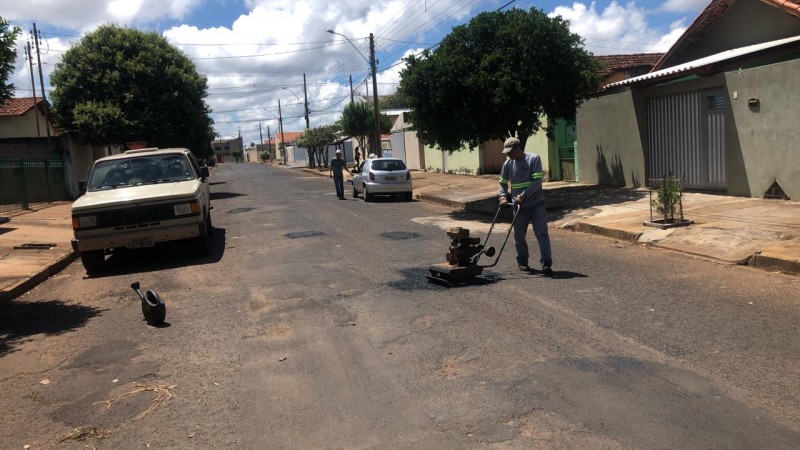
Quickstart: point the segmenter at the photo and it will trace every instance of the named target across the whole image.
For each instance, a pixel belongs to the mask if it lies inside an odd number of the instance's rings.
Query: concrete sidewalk
[[[767,200],[694,193],[684,194],[684,216],[696,223],[690,226],[664,230],[644,226],[643,222],[651,219],[647,189],[608,188],[564,182],[545,183],[545,198],[551,227],[598,234],[616,239],[646,244],[736,264],[742,264],[773,271],[800,274],[800,202]],[[0,224],[0,301],[18,297],[73,261],[78,256],[72,251],[71,202],[61,202],[30,211],[18,211],[3,216],[11,220]],[[494,215],[496,209],[497,176],[468,176],[434,173],[412,172],[416,199],[447,205],[455,209]],[[291,170],[300,170],[327,177],[328,170],[276,166]],[[349,185],[345,185],[346,195],[350,195]]]
[[[34,210],[15,211],[5,215],[10,221],[0,224],[0,301],[17,297],[64,268],[76,258],[77,254],[73,252],[70,242],[73,236],[71,220],[71,202],[59,202],[48,205],[37,206]]]

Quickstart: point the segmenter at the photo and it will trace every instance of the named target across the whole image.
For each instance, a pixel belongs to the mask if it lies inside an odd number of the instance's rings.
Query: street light
[[[347,36],[329,29],[327,32],[333,34],[338,35],[345,38],[370,65],[370,69],[372,74],[373,84],[374,119],[374,138],[373,142],[374,146],[374,151],[377,155],[381,155],[380,140],[380,114],[378,105],[377,82],[377,78],[374,45],[374,37],[371,32],[369,36],[370,44],[370,58],[368,59],[362,54],[358,48]]]

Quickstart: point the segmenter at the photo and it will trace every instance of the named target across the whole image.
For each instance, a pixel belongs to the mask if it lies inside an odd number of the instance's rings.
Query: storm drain
[[[228,213],[234,214],[238,213],[242,213],[251,211],[255,208],[249,207],[241,207],[243,208],[239,208],[233,209],[228,211]]]
[[[21,245],[12,247],[17,250],[48,250],[57,246],[57,244],[53,243],[26,243]]]
[[[391,232],[387,232],[381,233],[382,237],[393,240],[404,240],[418,238],[421,236],[419,233],[414,232],[396,231]]]
[[[291,232],[284,235],[288,238],[293,239],[311,237],[324,235],[324,233],[320,231],[315,231],[307,231]]]

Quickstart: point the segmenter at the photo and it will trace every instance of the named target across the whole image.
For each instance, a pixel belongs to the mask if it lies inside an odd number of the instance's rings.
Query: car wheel
[[[406,192],[404,195],[404,200],[407,201],[412,201],[413,197],[413,196],[412,192]]]
[[[100,271],[103,267],[105,258],[103,250],[92,250],[90,251],[82,251],[80,254],[80,258],[83,265],[88,275],[92,275]]]
[[[354,184],[352,194],[352,198],[357,199],[358,197],[358,193]]]
[[[363,197],[365,202],[371,202],[373,199],[373,195],[369,193],[365,185],[363,188]]]

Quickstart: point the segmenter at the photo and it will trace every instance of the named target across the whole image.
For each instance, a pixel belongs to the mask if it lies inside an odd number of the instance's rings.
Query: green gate
[[[18,209],[29,209],[31,204],[50,203],[57,201],[68,200],[67,181],[64,162],[58,160],[0,159],[0,212]]]
[[[557,168],[559,172],[558,178],[562,180],[574,181],[578,181],[578,171],[576,149],[577,139],[576,126],[575,122],[569,122],[562,119],[557,119],[555,129],[555,141],[558,151],[558,159]]]

